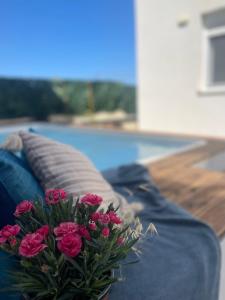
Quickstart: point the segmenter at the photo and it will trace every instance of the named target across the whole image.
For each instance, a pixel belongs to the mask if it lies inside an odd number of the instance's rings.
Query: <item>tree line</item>
[[[101,111],[113,111],[120,108],[128,113],[135,113],[135,87],[131,85],[127,85],[122,83],[102,81],[91,81],[55,80],[14,79],[0,78],[0,118],[31,117],[38,120],[46,120],[49,115],[58,113],[62,114],[79,115]]]

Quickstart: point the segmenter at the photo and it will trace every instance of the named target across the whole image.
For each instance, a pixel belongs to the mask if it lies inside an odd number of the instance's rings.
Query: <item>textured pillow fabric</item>
[[[32,174],[26,163],[19,158],[13,154],[7,151],[0,149],[0,228],[8,223],[12,223],[14,219],[12,215],[14,211],[17,204],[21,201],[25,199],[33,199],[38,196],[43,196],[43,191],[35,178]]]
[[[72,193],[78,196],[81,196],[87,193],[95,193],[102,196],[104,200],[104,206],[112,202],[117,206],[122,204],[122,206],[126,205],[126,201],[115,194],[112,188],[104,179],[101,174],[87,157],[79,151],[68,145],[60,143],[39,135],[27,132],[20,132],[19,134],[23,143],[23,150],[35,174],[40,181],[44,189],[59,188],[65,189],[68,193]]]

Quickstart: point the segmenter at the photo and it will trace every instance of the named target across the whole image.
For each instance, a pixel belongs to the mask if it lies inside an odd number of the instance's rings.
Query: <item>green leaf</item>
[[[106,280],[97,280],[93,283],[92,288],[101,288],[111,284],[117,281],[117,279],[115,278],[110,278]]]
[[[124,266],[128,265],[135,264],[141,261],[139,260],[141,259],[138,259],[136,260],[124,263],[122,263],[120,264]]]
[[[22,259],[20,262],[21,266],[25,267],[26,268],[31,268],[32,266],[32,262],[31,261]]]
[[[72,266],[84,276],[85,276],[85,275],[84,271],[76,261],[68,257],[65,257],[66,260],[72,264]]]
[[[46,296],[50,296],[51,294],[51,296],[55,295],[51,293],[51,290],[46,290],[48,291],[43,291],[36,294],[36,295],[33,299],[33,300],[41,298],[39,299],[41,299]],[[49,298],[51,297],[47,297]]]

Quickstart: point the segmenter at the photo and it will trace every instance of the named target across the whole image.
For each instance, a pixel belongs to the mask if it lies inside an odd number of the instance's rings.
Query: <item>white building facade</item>
[[[225,0],[136,0],[137,57],[138,91],[138,120],[140,129],[157,132],[210,136],[225,137]]]

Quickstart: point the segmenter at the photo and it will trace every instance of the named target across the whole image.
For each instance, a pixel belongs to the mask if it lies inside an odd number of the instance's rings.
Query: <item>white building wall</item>
[[[180,133],[210,136],[225,136],[225,93],[206,93],[201,90],[202,86],[201,79],[202,57],[203,53],[202,48],[203,25],[201,15],[206,12],[210,12],[221,7],[225,8],[225,0],[175,0],[171,1],[163,0],[136,0],[137,56],[138,80],[138,117],[140,129],[153,131],[173,133]],[[188,20],[186,26],[178,26],[179,20]]]

